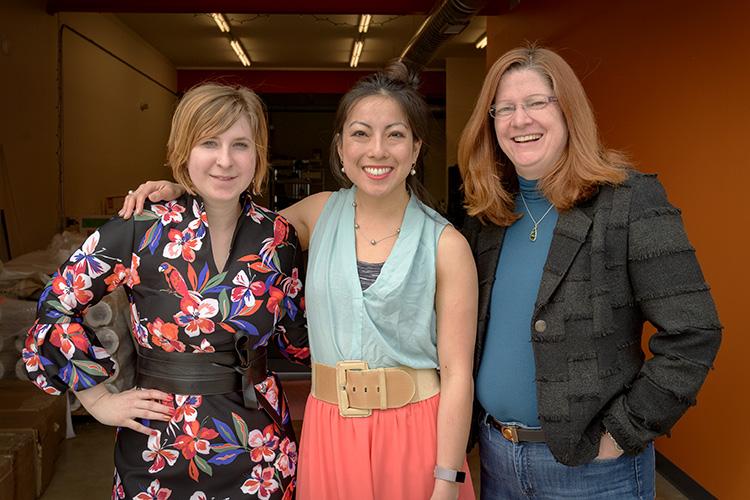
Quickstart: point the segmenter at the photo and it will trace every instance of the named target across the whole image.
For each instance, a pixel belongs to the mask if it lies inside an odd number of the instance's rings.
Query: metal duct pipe
[[[443,0],[441,4],[436,4],[432,11],[404,49],[400,57],[401,61],[413,70],[420,71],[432,60],[441,44],[462,31],[469,24],[471,20],[486,4],[489,0]]]

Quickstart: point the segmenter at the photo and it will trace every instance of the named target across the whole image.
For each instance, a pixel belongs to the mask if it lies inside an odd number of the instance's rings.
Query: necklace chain
[[[369,238],[366,236],[356,221],[356,209],[357,205],[356,202],[352,202],[352,206],[354,207],[355,217],[355,221],[354,226],[355,230],[359,232],[366,240],[368,240],[371,245],[375,245],[380,242],[387,239],[391,238],[400,234],[400,227],[396,229],[394,233],[384,237],[377,240]]]
[[[527,213],[531,219],[534,224],[534,227],[530,233],[529,236],[530,241],[535,242],[537,238],[538,232],[538,226],[551,210],[555,206],[551,203],[550,206],[541,218],[537,221],[535,220],[528,207],[525,200],[522,190],[519,190],[523,203]]]

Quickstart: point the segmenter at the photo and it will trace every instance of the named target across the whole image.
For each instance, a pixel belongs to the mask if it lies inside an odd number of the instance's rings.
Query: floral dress
[[[87,308],[120,285],[124,286],[130,302],[132,332],[139,347],[171,353],[216,353],[234,350],[234,333],[240,329],[248,333],[253,349],[273,341],[290,360],[309,363],[302,288],[301,250],[295,233],[284,218],[255,205],[246,191],[239,199],[244,211],[238,220],[228,260],[222,272],[214,265],[207,218],[201,199],[187,194],[175,201],[155,204],[127,221],[117,217],[96,231],[55,274],[41,296],[37,320],[29,333],[23,354],[29,377],[49,394],[62,394],[66,389],[82,390],[106,381],[117,366],[82,320]],[[143,424],[156,431],[151,437],[120,427],[116,437],[113,499],[173,499],[180,500],[256,498],[263,499],[290,499],[294,495],[297,449],[294,435],[285,431],[291,418],[278,378],[270,371],[266,379],[254,386],[276,412],[280,427],[269,415],[269,410],[245,408],[241,391],[215,395],[174,394],[174,414],[169,422],[143,420]]]

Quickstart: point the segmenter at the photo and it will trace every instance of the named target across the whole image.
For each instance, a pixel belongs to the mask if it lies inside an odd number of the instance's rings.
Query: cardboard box
[[[59,453],[60,443],[65,436],[66,428],[67,397],[50,396],[28,381],[0,381],[0,433],[26,434],[31,437],[36,447],[33,482],[36,496],[40,496],[49,483],[54,471],[54,463]]]
[[[0,500],[34,500],[36,496],[36,478],[35,474],[36,458],[36,445],[30,433],[21,433],[17,434],[7,433],[0,433]],[[4,472],[7,466],[10,472]]]
[[[14,500],[15,493],[14,488],[14,482],[12,460],[6,456],[0,456],[0,500]]]

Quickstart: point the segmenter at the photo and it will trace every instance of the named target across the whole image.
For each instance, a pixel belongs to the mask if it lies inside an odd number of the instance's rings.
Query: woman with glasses
[[[679,210],[670,204],[657,177],[632,170],[622,154],[605,148],[600,141],[593,112],[581,84],[568,64],[551,50],[533,47],[510,50],[491,67],[459,145],[459,159],[469,217],[464,230],[477,262],[480,290],[476,360],[475,438],[480,444],[482,498],[503,499],[556,498],[654,499],[654,451],[652,441],[669,430],[694,401],[720,345],[721,327],[712,298],[684,229]],[[645,362],[641,341],[644,320],[657,328],[649,343],[652,358]]]

